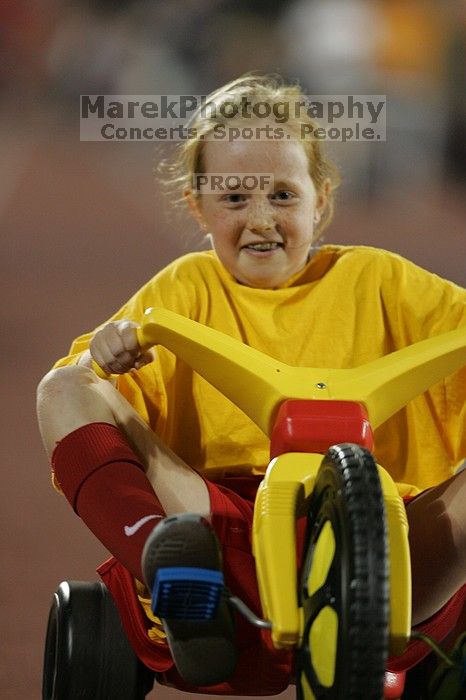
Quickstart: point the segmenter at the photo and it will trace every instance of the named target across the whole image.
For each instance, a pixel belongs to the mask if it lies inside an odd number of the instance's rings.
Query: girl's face
[[[252,191],[232,189],[200,195],[197,200],[190,198],[191,207],[204,229],[210,233],[214,249],[223,265],[241,284],[261,288],[274,288],[280,286],[306,265],[314,235],[314,228],[326,203],[326,193],[318,197],[308,170],[308,159],[302,145],[296,140],[264,141],[257,140],[232,142],[207,141],[204,146],[203,161],[205,174],[244,175],[242,174],[271,175],[270,184]]]

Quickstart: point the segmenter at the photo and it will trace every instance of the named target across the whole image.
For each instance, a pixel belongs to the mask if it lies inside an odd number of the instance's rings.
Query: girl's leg
[[[462,471],[442,484],[423,493],[407,506],[413,583],[413,625],[417,625],[433,615],[466,583],[466,471]]]
[[[75,510],[99,539],[137,578],[141,579],[140,557],[145,541],[157,518],[180,512],[191,512],[209,516],[210,505],[208,491],[203,479],[161,443],[157,437],[113,386],[85,367],[73,366],[52,370],[41,382],[38,389],[38,416],[41,433],[58,481]]]
[[[99,378],[93,371],[81,366],[70,366],[53,370],[44,377],[38,388],[37,410],[40,430],[45,447],[50,459],[58,442],[77,429],[90,423],[109,423],[118,427],[139,458],[154,489],[167,514],[183,512],[193,512],[207,517],[211,514],[208,490],[202,478],[162,442],[110,382]]]

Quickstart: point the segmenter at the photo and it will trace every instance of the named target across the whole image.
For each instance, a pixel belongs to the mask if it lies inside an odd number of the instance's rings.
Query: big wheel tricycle
[[[270,462],[256,496],[253,530],[253,549],[263,613],[260,619],[239,600],[232,597],[230,603],[253,623],[269,629],[275,648],[293,649],[296,656],[296,692],[299,700],[374,700],[403,697],[404,674],[386,674],[387,655],[401,655],[411,638],[411,578],[406,511],[393,479],[372,455],[372,431],[415,397],[443,378],[466,364],[466,327],[412,345],[352,370],[290,367],[226,335],[163,309],[149,309],[137,335],[142,351],[157,344],[166,346],[243,410],[270,439]],[[117,612],[103,584],[64,581],[55,593],[49,618],[44,665],[43,697],[47,700],[108,699],[134,700],[145,697],[153,685],[153,676],[136,657],[124,635]],[[430,698],[465,698],[463,664],[439,650],[447,670],[430,689]],[[308,522],[301,568],[296,568],[296,522],[303,514]]]

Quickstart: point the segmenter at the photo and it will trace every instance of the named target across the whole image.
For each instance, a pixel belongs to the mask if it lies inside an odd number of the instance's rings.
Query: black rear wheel
[[[118,700],[142,700],[153,686],[153,673],[138,660],[125,635],[118,612],[105,586],[99,582],[64,581],[59,586],[53,597],[48,621],[44,662],[42,696],[43,700]]]
[[[297,695],[300,700],[381,700],[388,646],[389,605],[388,548],[383,496],[376,464],[370,452],[354,444],[342,444],[331,447],[320,467],[309,506],[304,555],[299,587],[300,604],[303,608],[305,625],[302,645],[297,652]]]

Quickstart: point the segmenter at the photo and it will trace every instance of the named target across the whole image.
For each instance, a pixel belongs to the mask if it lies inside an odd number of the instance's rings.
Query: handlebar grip
[[[146,332],[144,325],[143,325],[135,329],[136,331],[137,342],[140,350],[140,353],[143,354],[146,352],[156,344],[153,339],[147,337]]]

